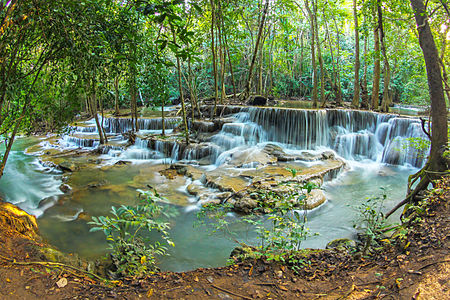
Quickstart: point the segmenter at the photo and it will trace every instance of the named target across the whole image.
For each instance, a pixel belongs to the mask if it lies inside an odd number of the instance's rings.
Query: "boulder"
[[[249,197],[245,197],[238,200],[234,203],[234,209],[241,212],[245,213],[249,213],[251,212],[258,207],[258,201]]]
[[[322,190],[318,189],[314,189],[308,194],[307,195],[305,201],[305,208],[310,210],[319,206],[325,202],[326,200],[326,198]]]

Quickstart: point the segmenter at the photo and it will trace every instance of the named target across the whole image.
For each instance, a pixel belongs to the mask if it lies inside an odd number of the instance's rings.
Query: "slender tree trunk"
[[[177,63],[178,79],[178,83],[181,102],[182,108],[182,112],[184,128],[184,133],[185,137],[186,145],[189,145],[190,141],[189,140],[189,130],[188,126],[187,117],[185,106],[185,102],[183,92],[182,83],[181,66],[180,59],[177,55],[176,57]],[[176,45],[176,37],[174,29],[172,29],[173,39],[173,41]]]
[[[337,59],[336,57],[337,73],[336,75],[337,79],[337,93],[336,97],[337,97],[336,101],[338,106],[342,105],[342,91],[341,86],[340,67],[340,40],[339,27],[337,26],[337,22],[335,17],[333,16],[334,25],[335,25],[337,44]]]
[[[325,107],[326,102],[325,93],[325,74],[324,70],[322,53],[321,48],[320,38],[318,26],[317,15],[317,11],[318,9],[317,4],[318,3],[313,0],[312,3],[313,3],[314,21],[314,27],[316,40],[317,48],[317,54],[319,62],[320,76],[320,95],[321,107]]]
[[[165,136],[165,110],[164,112],[165,108],[165,99],[163,99],[161,103],[161,111],[162,127],[162,131],[161,135],[164,136]]]
[[[371,99],[372,106],[372,110],[378,110],[379,106],[379,98],[380,76],[380,70],[381,72],[380,64],[379,31],[378,25],[374,30],[374,47],[375,57],[373,75],[373,85]]]
[[[270,1],[271,0],[266,0],[263,10],[262,15],[261,21],[259,25],[258,35],[256,41],[253,54],[251,63],[249,67],[248,76],[246,81],[245,84],[244,90],[241,95],[241,99],[242,101],[246,101],[249,97],[250,93],[250,88],[253,70],[258,53],[259,45],[261,41],[264,26],[267,13],[268,13],[268,9]]]
[[[103,104],[103,100],[99,101],[101,115],[102,117],[101,123],[101,127],[103,134],[104,139],[104,143],[108,143],[108,139],[106,133],[106,132],[103,125],[104,125],[104,113]]]
[[[102,146],[105,142],[103,133],[103,129],[101,125],[98,117],[97,108],[98,106],[96,94],[96,84],[94,79],[92,79],[90,89],[89,91],[91,95],[89,98],[90,100],[90,104],[93,114],[97,128],[97,129],[99,136],[99,141]]]
[[[300,48],[301,50],[300,55],[299,70],[299,74],[298,74],[300,82],[302,81],[303,71],[304,50],[303,47],[304,42],[303,37],[303,30],[300,35]],[[304,96],[303,95],[303,84],[301,84],[300,87],[300,95]]]
[[[359,107],[360,95],[360,89],[359,76],[360,66],[359,33],[358,21],[357,12],[356,0],[353,0],[353,11],[355,30],[355,54],[354,75],[354,93],[352,102],[352,106],[353,108],[357,108]]]
[[[332,75],[332,89],[334,90],[336,99],[338,98],[337,91],[338,91],[337,84],[337,79],[336,64],[335,62],[333,49],[331,39],[327,22],[325,20],[325,24],[326,34],[329,44],[331,57],[332,69],[333,70]]]
[[[47,59],[46,57],[41,65],[38,70],[29,89],[27,95],[26,93],[25,99],[20,116],[15,122],[13,131],[11,135],[7,141],[5,147],[5,151],[1,157],[0,168],[0,180],[4,174],[4,170],[15,139],[22,121],[24,119],[28,109],[30,105],[31,100],[30,96],[32,91],[34,88],[36,82],[39,77],[43,67],[46,63]],[[7,136],[7,134],[4,135]]]
[[[215,40],[215,36],[214,31],[216,21],[215,12],[215,0],[210,0],[212,13],[211,18],[211,46],[213,65],[214,88],[214,107],[212,112],[211,119],[215,118],[217,111],[218,91],[218,87],[217,60],[216,55]]]
[[[315,55],[315,36],[314,21],[314,17],[310,8],[309,4],[309,0],[305,0],[305,7],[308,13],[310,21],[311,41],[310,39],[311,49],[311,59],[313,76],[313,87],[312,96],[313,104],[313,108],[317,108],[318,106],[318,84],[317,69]]]
[[[231,78],[233,89],[233,97],[235,101],[237,96],[235,80],[231,58],[228,44],[227,39],[227,37],[223,20],[222,18],[222,24],[224,40],[224,44],[229,66]]]
[[[113,113],[117,116],[120,115],[119,104],[119,76],[117,75],[114,79],[115,98],[115,113]]]
[[[218,18],[216,22],[217,24],[218,37],[219,47],[219,53],[221,69],[220,75],[221,89],[220,104],[224,105],[223,104],[226,97],[225,75],[226,66],[225,63],[225,52],[223,39],[223,35],[222,24],[223,24],[222,19],[223,18],[222,14],[221,1],[218,1]]]
[[[389,112],[389,107],[392,101],[390,91],[389,91],[391,76],[391,71],[387,55],[387,51],[385,43],[383,25],[382,13],[382,9],[380,4],[378,1],[378,8],[377,6],[378,13],[379,31],[380,35],[381,47],[383,57],[384,67],[384,78],[383,95],[381,109],[382,112]]]
[[[365,109],[369,109],[369,98],[367,86],[367,69],[368,71],[367,64],[367,56],[368,38],[369,37],[365,36],[364,41],[364,71],[363,78],[361,86],[361,91],[362,97],[361,108]]]

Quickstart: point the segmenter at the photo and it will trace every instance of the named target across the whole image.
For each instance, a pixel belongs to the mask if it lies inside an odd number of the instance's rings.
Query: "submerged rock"
[[[64,193],[68,193],[72,191],[72,188],[67,184],[61,184],[59,188],[60,188],[60,190]]]

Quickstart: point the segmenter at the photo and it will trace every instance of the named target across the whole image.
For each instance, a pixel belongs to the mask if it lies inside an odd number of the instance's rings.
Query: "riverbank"
[[[159,273],[146,278],[116,282],[106,284],[84,272],[70,267],[42,261],[42,257],[38,249],[44,246],[32,227],[25,231],[22,227],[12,226],[13,222],[1,217],[0,236],[0,293],[4,299],[35,299],[39,297],[46,299],[104,299],[108,298],[127,299],[268,299],[367,299],[378,298],[397,299],[444,299],[449,293],[450,258],[448,252],[448,224],[450,189],[450,181],[448,177],[440,185],[438,189],[428,197],[428,204],[423,215],[416,214],[402,235],[405,239],[392,238],[386,241],[384,248],[371,257],[363,258],[334,250],[310,250],[308,255],[302,258],[308,263],[296,273],[290,268],[277,263],[260,260],[245,261],[228,267],[204,269],[178,273],[170,272]],[[9,215],[18,214],[24,216],[20,211],[10,211]]]

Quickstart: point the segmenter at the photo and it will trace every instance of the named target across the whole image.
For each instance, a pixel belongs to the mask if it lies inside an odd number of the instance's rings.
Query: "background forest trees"
[[[0,3],[0,130],[7,146],[11,146],[17,131],[57,130],[78,113],[85,112],[95,117],[105,109],[112,108],[119,114],[122,108],[130,108],[134,120],[138,118],[138,106],[157,106],[177,100],[197,108],[202,99],[213,99],[215,104],[222,103],[226,97],[245,100],[252,94],[277,97],[313,100],[315,105],[325,106],[329,102],[352,102],[352,106],[387,111],[392,101],[408,104],[430,104],[425,65],[420,47],[413,11],[408,1],[390,0],[239,0],[85,0],[25,1],[9,0]],[[450,15],[448,6],[444,0],[429,0],[425,9],[428,15],[428,22],[436,43],[447,102],[450,91],[448,72],[450,59],[446,53],[450,37]],[[102,127],[101,120],[97,119],[98,128]],[[102,142],[106,142],[106,136],[101,136]]]

